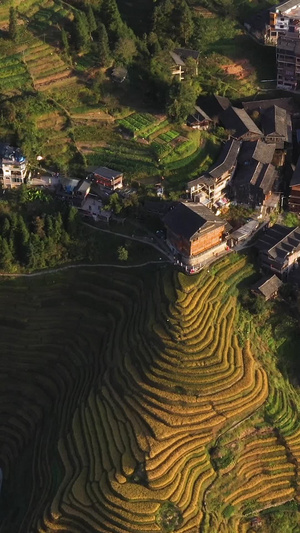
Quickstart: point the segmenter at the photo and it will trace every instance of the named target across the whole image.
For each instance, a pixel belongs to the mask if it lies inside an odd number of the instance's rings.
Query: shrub
[[[156,518],[157,523],[164,533],[170,533],[176,530],[182,524],[183,520],[182,514],[180,510],[176,505],[169,501],[166,501],[160,508],[157,513]]]

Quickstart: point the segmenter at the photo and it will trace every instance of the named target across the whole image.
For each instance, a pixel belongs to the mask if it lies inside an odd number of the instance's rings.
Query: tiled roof
[[[199,51],[191,49],[179,48],[175,48],[177,49],[174,49],[175,54],[176,54],[184,61],[188,59],[189,58],[191,58],[195,60],[198,60],[199,56]]]
[[[288,141],[287,130],[287,114],[285,110],[275,105],[265,110],[261,115],[261,124],[262,130],[265,136],[274,135],[281,136],[284,140]]]
[[[204,183],[213,184],[215,180],[222,176],[226,172],[228,171],[236,164],[237,156],[239,152],[241,143],[234,139],[229,139],[223,146],[218,158],[216,162],[206,173],[199,177],[187,183],[189,188],[200,183]]]
[[[275,105],[280,108],[284,109],[289,113],[294,113],[300,110],[292,97],[283,97],[285,98],[270,99],[262,100],[258,100],[246,102],[242,102],[243,107],[247,112],[251,112],[256,110],[259,111],[265,110]]]
[[[249,132],[262,136],[264,135],[262,133],[244,109],[240,109],[235,107],[230,106],[222,113],[220,118],[226,129],[233,131],[233,136],[238,139],[244,135]]]
[[[105,167],[97,167],[93,172],[93,174],[98,175],[107,179],[112,180],[122,175],[122,172]]]
[[[252,286],[252,290],[257,291],[258,291],[267,299],[271,298],[278,290],[283,284],[281,280],[274,274],[273,276],[261,279],[261,280],[254,285]]]
[[[189,240],[201,233],[204,233],[213,229],[218,226],[225,225],[225,222],[202,204],[200,203],[188,203],[180,202],[177,206],[170,210],[163,219],[166,226],[174,233],[182,236]]]
[[[300,227],[292,228],[288,228],[278,224],[276,224],[268,229],[261,238],[257,241],[256,246],[259,250],[266,252],[273,260],[283,264],[288,255],[294,251],[300,249]]]
[[[299,156],[297,163],[295,170],[294,170],[290,184],[290,187],[296,186],[300,185],[300,158]]]
[[[271,163],[273,158],[276,146],[275,144],[268,144],[259,139],[260,140],[254,141],[243,141],[238,157],[238,163],[243,164],[253,159],[259,162],[264,163]]]

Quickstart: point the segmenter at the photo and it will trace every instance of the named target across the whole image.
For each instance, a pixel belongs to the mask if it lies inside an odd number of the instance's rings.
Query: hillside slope
[[[129,273],[81,270],[65,276],[48,276],[40,280],[3,282],[0,287],[1,345],[0,381],[1,385],[0,424],[2,439],[0,463],[4,475],[0,520],[0,533],[17,532],[113,533],[169,531],[190,532],[250,532],[250,519],[257,511],[299,498],[298,465],[300,457],[300,425],[293,394],[283,387],[274,387],[274,376],[253,355],[244,316],[237,303],[237,285],[254,271],[244,258],[232,263],[229,258],[215,265],[213,270],[191,278],[166,270]]]

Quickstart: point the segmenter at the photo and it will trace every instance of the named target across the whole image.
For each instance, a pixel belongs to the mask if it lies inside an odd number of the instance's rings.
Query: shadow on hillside
[[[54,12],[51,8],[41,8],[35,17],[28,19],[26,18],[28,24],[27,25],[28,30],[38,37],[42,39],[47,43],[56,46],[61,46],[61,30],[63,27],[66,31],[70,31],[69,25],[70,21],[66,17],[62,15],[58,12]]]

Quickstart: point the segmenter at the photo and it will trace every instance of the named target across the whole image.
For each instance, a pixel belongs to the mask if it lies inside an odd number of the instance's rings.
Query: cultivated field
[[[0,283],[1,379],[0,427],[2,439],[0,462],[4,478],[0,511],[1,533],[26,532],[111,533],[173,531],[167,524],[167,508],[177,519],[176,530],[182,533],[229,531],[250,532],[250,520],[256,510],[267,508],[298,497],[298,463],[300,459],[300,429],[292,392],[288,393],[287,388],[275,386],[275,379],[258,361],[252,352],[247,323],[237,304],[237,285],[254,273],[246,259],[230,256],[199,276],[188,277],[169,270],[122,271],[104,269],[70,271],[67,275],[52,275],[28,281],[8,281]]]

